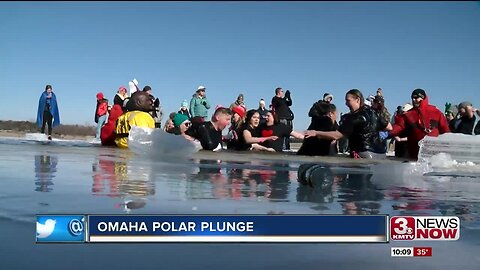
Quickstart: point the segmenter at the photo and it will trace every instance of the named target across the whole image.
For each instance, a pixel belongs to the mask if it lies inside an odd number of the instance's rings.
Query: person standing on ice
[[[403,132],[407,136],[408,154],[410,159],[418,159],[419,146],[418,142],[426,136],[438,137],[440,134],[449,133],[450,131],[447,121],[443,113],[434,106],[429,104],[428,97],[423,89],[416,89],[412,92],[411,96],[413,108],[399,117],[395,124],[394,123],[393,128],[389,133],[390,137],[398,136]]]
[[[206,88],[203,86],[199,86],[196,92],[192,97],[191,101],[190,102],[190,110],[191,116],[192,118],[199,117],[204,121],[206,121],[208,116],[208,111],[211,107],[205,93]]]
[[[96,94],[97,102],[95,113],[95,121],[97,124],[96,130],[96,134],[95,138],[100,141],[101,129],[106,122],[108,114],[108,100],[104,98],[104,93],[100,92]]]
[[[478,114],[478,110],[473,108],[472,103],[468,102],[463,102],[458,105],[458,112],[459,118],[453,120],[453,124],[451,125],[453,133],[460,133],[468,135],[480,135],[480,114]],[[474,115],[476,111],[478,115]]]
[[[38,109],[37,114],[37,120],[36,122],[37,126],[41,128],[41,133],[45,133],[46,124],[48,126],[48,140],[52,140],[51,134],[52,132],[52,128],[56,126],[60,125],[60,120],[58,106],[56,96],[53,90],[51,85],[46,85],[45,91],[41,95],[39,99]]]

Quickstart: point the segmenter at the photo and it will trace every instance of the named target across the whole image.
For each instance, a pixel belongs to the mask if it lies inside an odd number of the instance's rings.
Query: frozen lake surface
[[[351,267],[358,269],[426,269],[478,269],[480,258],[477,254],[480,246],[480,177],[475,168],[468,172],[430,172],[424,175],[417,172],[414,164],[388,160],[375,164],[343,158],[314,158],[267,154],[198,152],[190,158],[161,162],[137,155],[128,150],[103,147],[77,141],[45,144],[20,139],[0,138],[0,207],[1,269],[29,269],[39,267],[50,269],[70,268],[115,269],[200,269],[204,268],[235,269],[290,269],[294,268],[317,269],[340,269]],[[461,239],[453,242],[392,242],[388,244],[135,244],[125,244],[35,245],[35,214],[353,214],[426,215],[457,215],[461,220]],[[390,246],[433,246],[433,258],[390,258]],[[306,164],[321,164],[322,168],[316,181],[316,188],[300,185],[297,180],[298,168]]]

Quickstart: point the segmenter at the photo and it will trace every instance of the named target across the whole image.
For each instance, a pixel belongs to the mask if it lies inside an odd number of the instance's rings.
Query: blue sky
[[[259,98],[265,98],[269,104],[277,86],[291,90],[295,115],[294,128],[302,131],[309,125],[308,109],[326,92],[332,93],[339,111],[345,112],[344,95],[349,89],[358,88],[366,95],[374,93],[379,86],[383,88],[387,106],[391,112],[399,105],[408,102],[412,90],[419,87],[426,90],[431,102],[442,110],[446,101],[456,104],[467,99],[479,107],[480,69],[480,4],[476,2],[0,2],[0,75],[3,91],[3,101],[0,120],[35,120],[38,100],[46,84],[51,84],[58,99],[61,123],[94,125],[95,94],[101,90],[111,102],[119,85],[128,86],[128,81],[136,78],[142,87],[149,84],[160,99],[166,114],[177,110],[184,99],[189,100],[199,85],[205,85],[207,96],[212,104],[230,105],[240,93],[244,93],[247,108],[257,107]]]

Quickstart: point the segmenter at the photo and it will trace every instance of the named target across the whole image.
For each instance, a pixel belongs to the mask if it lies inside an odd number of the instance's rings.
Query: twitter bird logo
[[[37,233],[37,238],[46,238],[50,236],[53,232],[55,228],[56,220],[51,219],[47,219],[45,222],[45,224],[42,224],[37,221],[36,225]]]

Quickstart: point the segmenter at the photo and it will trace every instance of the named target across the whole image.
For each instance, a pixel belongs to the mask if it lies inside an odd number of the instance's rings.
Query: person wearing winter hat
[[[266,105],[264,99],[260,99],[259,104],[259,106],[257,110],[260,116],[260,121],[259,125],[263,125],[266,122],[267,118],[267,114],[268,110],[266,109]]]
[[[480,134],[480,124],[478,124],[480,119],[480,115],[475,115],[476,110],[478,113],[478,110],[474,109],[471,102],[462,102],[457,106],[458,110],[458,118],[451,121],[455,121],[451,126],[453,127],[452,132],[455,133],[460,133],[468,135],[476,135]]]
[[[235,102],[233,102],[230,106],[231,111],[234,107],[239,106],[243,106],[245,109],[246,112],[246,107],[244,101],[244,96],[241,92],[241,94],[239,94]]]
[[[195,139],[194,138],[188,135],[186,135],[186,131],[190,128],[191,124],[192,124],[190,120],[186,115],[179,113],[178,113],[174,116],[173,121],[174,126],[173,130],[173,134],[177,135],[181,135],[187,139],[188,140],[192,141]]]
[[[153,105],[152,100],[149,94],[143,91],[136,91],[132,96],[127,104],[127,108],[128,112],[124,113],[117,119],[115,131],[116,135],[115,142],[118,147],[123,148],[128,148],[128,138],[131,127],[135,126],[151,128],[155,128],[155,122],[149,113],[153,109]]]
[[[189,118],[191,118],[191,116],[190,112],[188,108],[188,102],[185,100],[183,100],[183,103],[182,101],[181,106],[178,112],[178,113],[186,115]]]
[[[246,111],[244,106],[238,105],[239,106],[234,106],[232,109],[232,115],[231,123],[228,134],[227,135],[228,140],[227,141],[227,149],[236,149],[238,148],[239,138],[239,133],[243,131],[241,129],[245,122],[245,117]]]
[[[207,120],[208,115],[208,111],[210,108],[210,104],[207,98],[205,93],[206,89],[204,86],[199,86],[196,92],[192,97],[192,98],[190,102],[190,108],[191,118],[198,117],[202,117],[203,121]]]
[[[108,100],[104,98],[104,93],[100,92],[96,94],[97,102],[95,113],[95,121],[97,124],[96,130],[96,134],[95,138],[100,141],[101,130],[107,119],[108,109]]]
[[[397,136],[393,137],[390,142],[390,146],[394,144],[394,147],[395,157],[404,158],[408,158],[408,147],[407,142],[408,138],[406,136],[405,132]],[[396,111],[393,116],[391,121],[392,125],[402,120],[400,119],[405,113],[414,107],[411,104],[407,103],[402,106],[398,106]]]
[[[189,119],[186,115],[178,113],[174,116],[173,121],[175,127],[180,127],[180,125],[186,121],[189,121]]]
[[[439,109],[434,106],[429,104],[427,95],[425,90],[419,88],[412,91],[411,97],[413,106],[413,108],[401,116],[398,121],[393,125],[393,129],[389,132],[391,137],[399,136],[401,134],[406,134],[408,146],[408,154],[410,159],[418,160],[418,155],[419,149],[418,142],[426,136],[436,137],[441,134],[450,132],[447,121],[443,113]]]
[[[129,98],[128,95],[128,91],[124,86],[120,86],[114,98],[113,103],[115,104],[119,104],[121,107],[123,112],[126,112],[126,102],[127,102]]]
[[[328,103],[332,103],[333,101],[333,95],[332,95],[329,93],[325,93],[323,96],[323,101]]]

